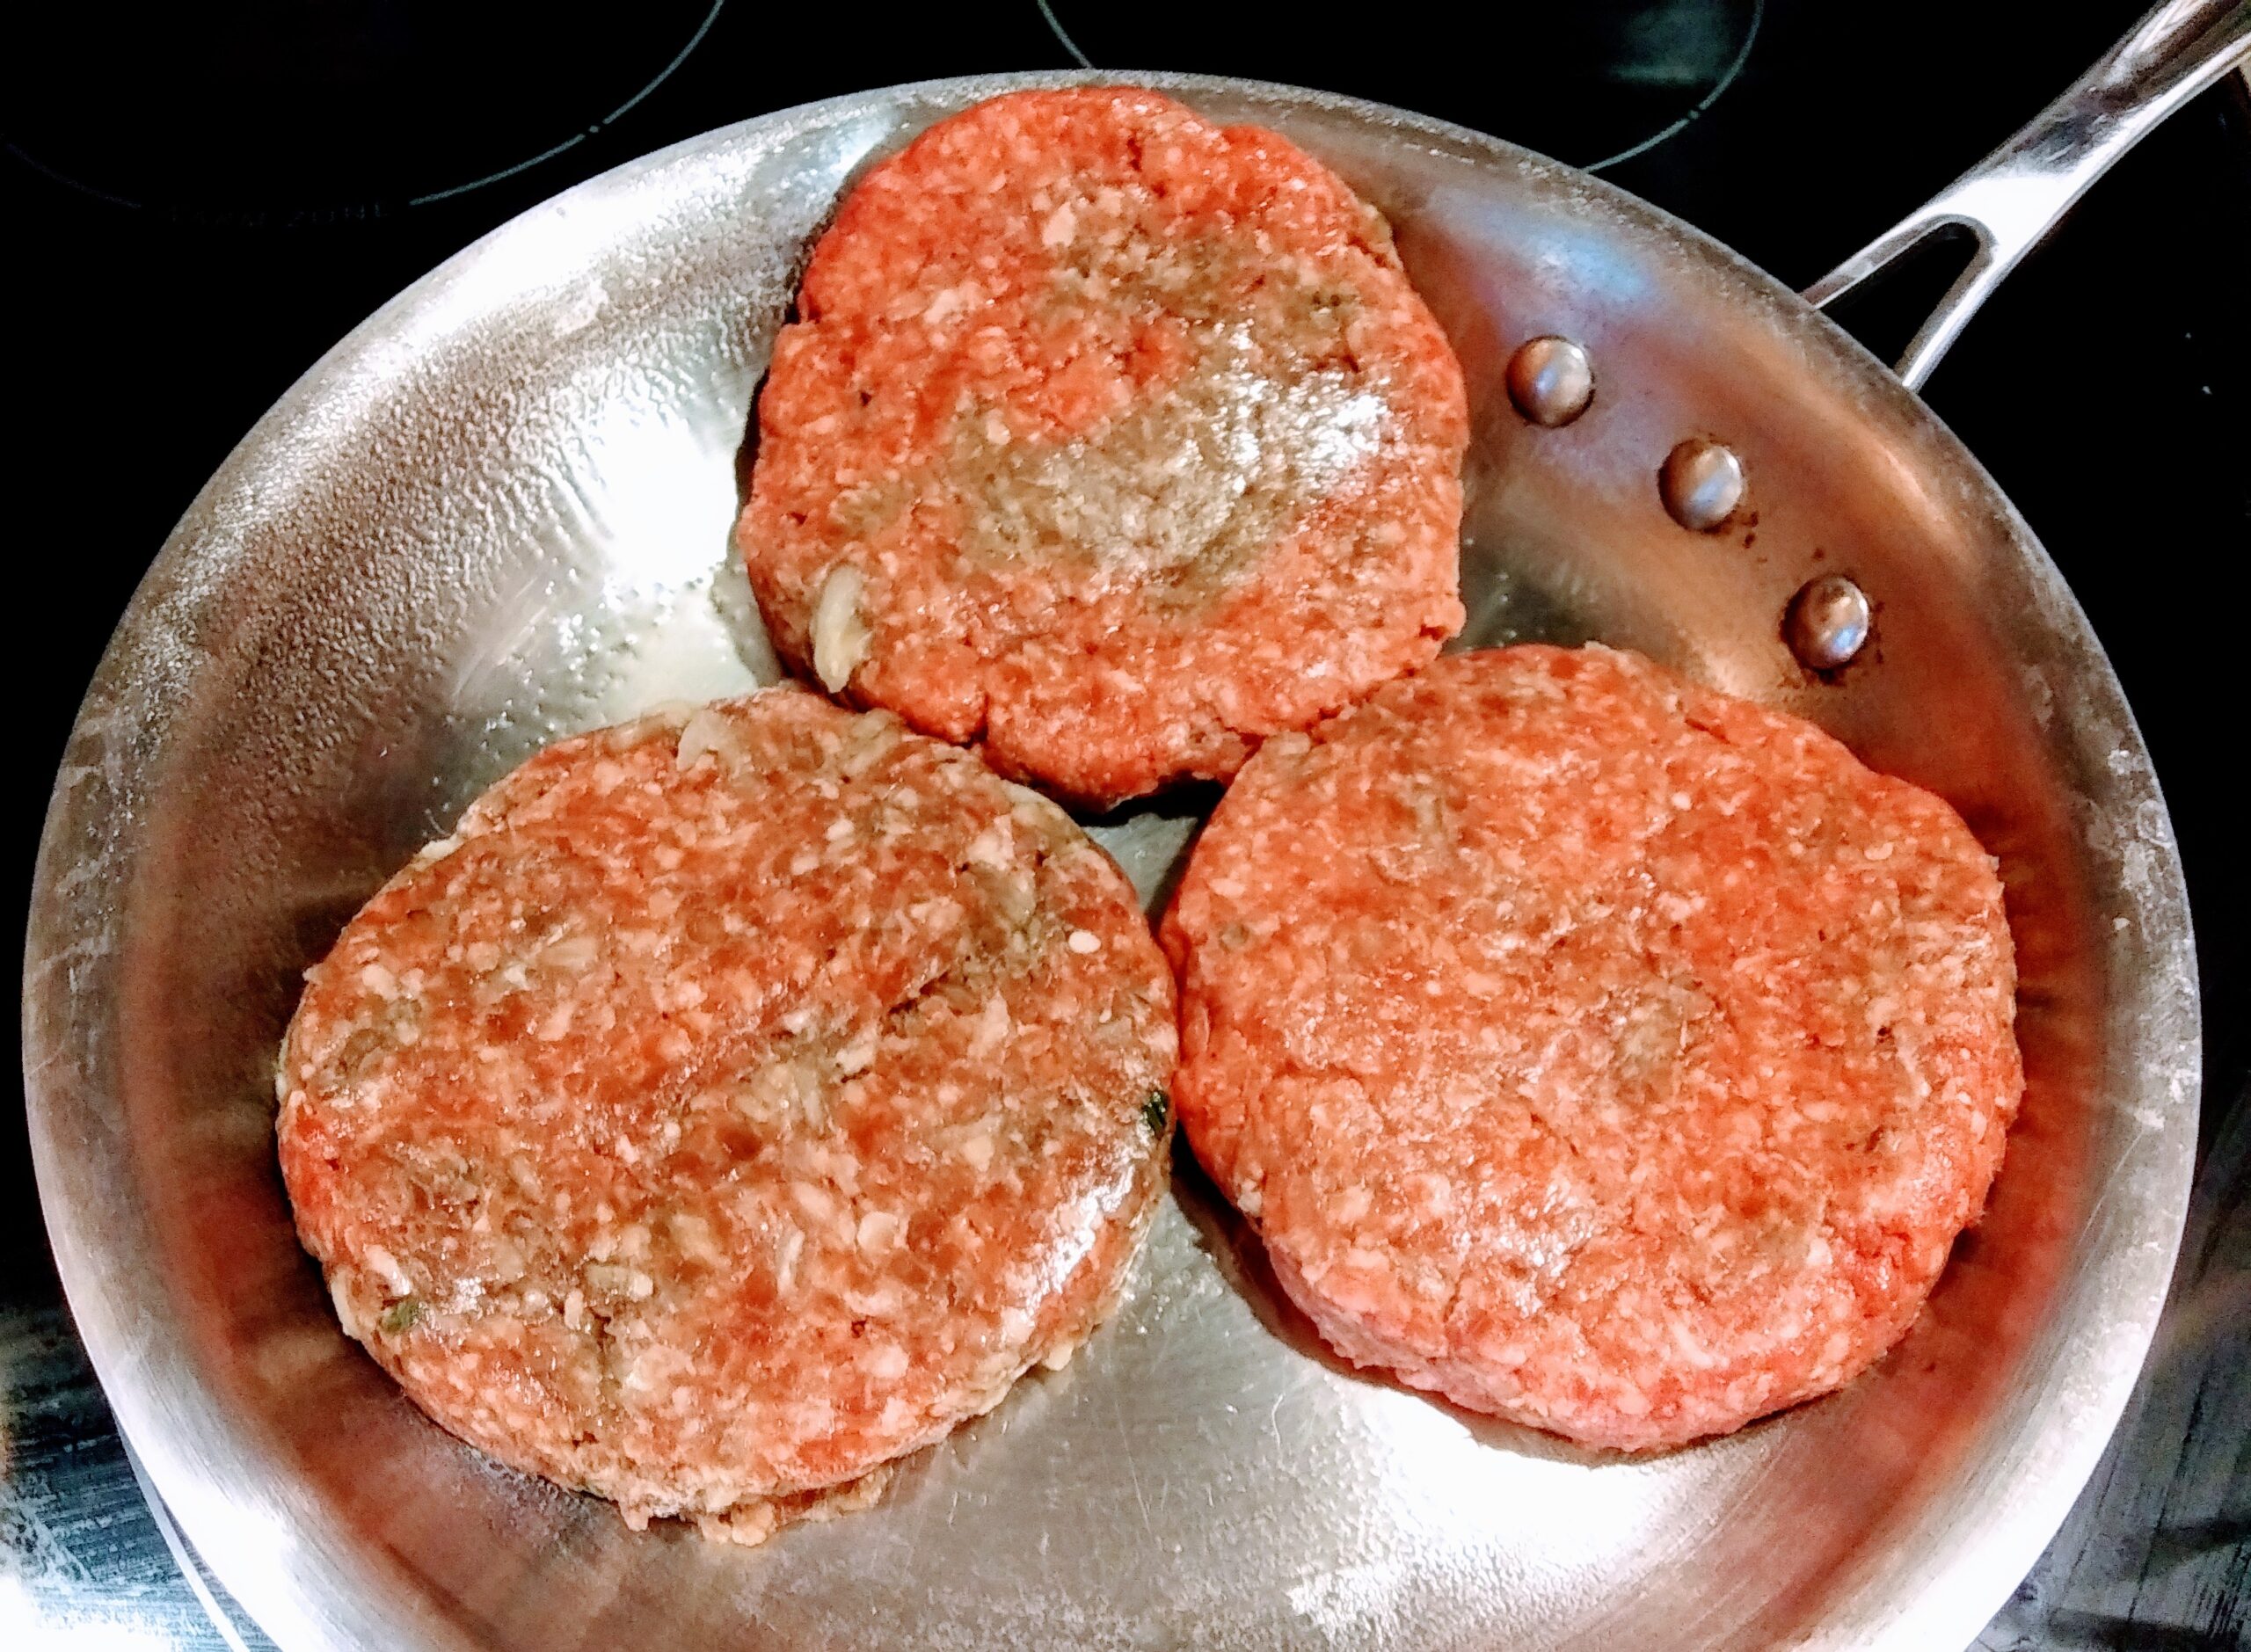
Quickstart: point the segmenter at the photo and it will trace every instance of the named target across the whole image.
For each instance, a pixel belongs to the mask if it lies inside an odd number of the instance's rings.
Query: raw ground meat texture
[[[1051,802],[995,777],[973,756],[790,688],[700,709],[682,708],[551,746],[504,779],[372,899],[313,971],[281,1054],[280,1157],[302,1241],[324,1268],[340,1322],[433,1418],[501,1461],[616,1500],[630,1523],[685,1515],[711,1535],[755,1542],[785,1521],[870,1500],[890,1463],[994,1405],[1030,1366],[1061,1363],[1114,1303],[1165,1178],[1175,1025],[1171,979],[1125,877]]]
[[[996,768],[1099,807],[1187,778],[1227,779],[1264,737],[1308,724],[1430,659],[1463,621],[1457,562],[1468,404],[1461,369],[1431,313],[1407,280],[1383,220],[1323,166],[1272,132],[1211,125],[1169,98],[1130,88],[1004,95],[937,124],[857,184],[817,247],[760,400],[757,463],[738,536],[765,620],[784,659],[856,702],[890,707],[926,733],[981,745]]]
[[[2022,1089],[2011,941],[1993,863],[1943,800],[1869,768],[1812,724],[1699,687],[1628,652],[1519,646],[1446,658],[1311,732],[1271,740],[1246,767],[1200,838],[1162,933],[1183,985],[1178,1112],[1198,1157],[1262,1236],[1279,1282],[1338,1352],[1474,1408],[1606,1448],[1667,1447],[1722,1432],[1852,1380],[1904,1334],[1987,1194]]]

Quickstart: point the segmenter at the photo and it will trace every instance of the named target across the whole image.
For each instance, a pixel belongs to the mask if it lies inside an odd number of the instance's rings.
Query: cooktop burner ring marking
[[[558,156],[617,122],[667,82],[704,41],[725,8],[727,0],[711,0],[687,40],[663,66],[616,107],[572,135],[532,156],[456,185],[409,195],[375,192],[356,199],[228,202],[124,193],[59,167],[8,132],[0,131],[0,149],[29,170],[72,192],[128,211],[156,211],[188,222],[327,222],[388,216],[398,210],[422,207],[455,198],[518,175]]]
[[[703,41],[725,5],[727,0],[715,0],[688,40],[661,70],[624,102],[596,123],[538,155],[468,183],[410,198],[407,204],[410,207],[424,206],[474,191],[537,166],[613,124],[654,91],[681,66]]]
[[[1653,149],[1686,128],[1703,115],[1732,86],[1745,67],[1760,32],[1764,18],[1766,0],[1752,0],[1752,14],[1742,41],[1735,55],[1708,92],[1689,110],[1669,125],[1629,148],[1584,166],[1582,171],[1597,173]],[[1040,0],[1044,10],[1047,0]]]
[[[1674,120],[1626,149],[1580,167],[1584,171],[1599,172],[1649,152],[1675,136],[1702,117],[1734,84],[1745,66],[1763,25],[1767,0],[1752,0],[1750,18],[1735,54],[1701,98]],[[1052,34],[1079,66],[1091,70],[1099,68],[1061,23],[1051,0],[1036,0],[1037,7]]]

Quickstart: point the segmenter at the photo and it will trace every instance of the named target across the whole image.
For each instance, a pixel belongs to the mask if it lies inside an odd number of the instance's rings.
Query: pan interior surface
[[[675,700],[738,691],[776,674],[729,544],[753,394],[809,243],[855,171],[943,113],[1042,76],[934,84],[843,99],[715,133],[593,181],[504,228],[411,289],[336,348],[254,431],[190,510],[134,603],[91,692],[58,782],[36,891],[25,1011],[40,1183],[71,1303],[125,1428],[200,1549],[284,1648],[696,1646],[1561,1648],[1963,1645],[2038,1554],[2099,1453],[2145,1350],[2170,1272],[2195,1137],[2196,1013],[2187,921],[2168,824],[2132,722],[2080,614],[2021,522],[1950,434],[1841,334],[1725,251],[1615,191],[1501,143],[1350,100],[1235,83],[1152,76],[1214,116],[1276,126],[1332,164],[1392,218],[1407,265],[1453,339],[1472,387],[1463,643],[1602,638],[1825,724],[1873,764],[1941,791],[2001,860],[2020,954],[2028,1095],[1992,1205],[1904,1344],[1847,1392],[1700,1448],[1644,1460],[1598,1455],[1464,1414],[1342,1367],[1282,1301],[1236,1221],[1185,1162],[1119,1315],[1066,1371],[1028,1379],[994,1413],[914,1461],[881,1508],[737,1552],[667,1525],[636,1536],[606,1506],[493,1466],[430,1424],[340,1332],[293,1233],[273,1154],[271,1062],[299,979],[361,901],[483,787],[548,739]],[[1876,643],[1832,681],[1803,672],[1781,638],[1790,594],[1828,571],[1855,579],[1875,602]],[[1691,534],[1665,514],[1656,481],[1666,453],[1692,435],[1725,441],[1745,462],[1749,499],[1721,531]],[[1525,423],[1504,389],[1510,353],[1547,332],[1585,346],[1598,385],[1590,411],[1556,430]],[[1187,804],[1156,801],[1097,827],[1150,895],[1194,826]]]

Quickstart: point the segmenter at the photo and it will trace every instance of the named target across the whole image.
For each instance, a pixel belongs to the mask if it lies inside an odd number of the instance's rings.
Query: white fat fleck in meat
[[[419,851],[415,858],[415,864],[428,864],[442,859],[459,848],[462,841],[458,836],[448,835],[427,843]]]
[[[981,286],[974,280],[966,280],[941,289],[932,295],[922,311],[922,320],[931,326],[941,326],[957,316],[973,309],[985,301],[986,295]]]
[[[981,1059],[996,1052],[1008,1038],[1013,1025],[1006,1001],[997,993],[987,1001],[970,1045],[969,1053],[973,1059]]]
[[[959,1155],[975,1170],[982,1174],[992,1162],[994,1148],[994,1136],[989,1130],[980,1130],[963,1139],[958,1147]]]
[[[702,1215],[685,1212],[672,1213],[667,1221],[673,1238],[683,1255],[704,1264],[716,1267],[723,1264],[726,1259],[711,1222]]]
[[[340,1324],[348,1335],[363,1342],[368,1339],[369,1327],[359,1313],[350,1287],[351,1275],[349,1270],[339,1268],[330,1271],[328,1284],[331,1302]]]
[[[860,1364],[871,1376],[883,1380],[894,1380],[905,1375],[908,1368],[909,1359],[906,1350],[895,1343],[884,1343],[871,1345],[860,1357]]]
[[[575,972],[583,970],[594,964],[599,957],[599,943],[593,935],[581,934],[563,938],[549,945],[541,954],[541,961],[547,965],[564,971]]]
[[[897,1246],[904,1235],[906,1223],[895,1213],[885,1211],[871,1211],[861,1217],[856,1228],[856,1243],[861,1251],[871,1255],[878,1255],[887,1253]]]
[[[849,563],[837,564],[827,576],[814,606],[810,627],[815,673],[829,693],[841,693],[869,655],[873,637],[860,608],[866,581],[861,571]]]
[[[978,834],[964,850],[965,859],[971,864],[998,871],[1010,870],[1014,864],[1011,834],[1006,822],[994,822]]]
[[[390,1251],[380,1245],[369,1245],[361,1252],[365,1266],[382,1278],[392,1296],[404,1297],[412,1293],[413,1283]]]
[[[696,712],[681,728],[675,752],[676,766],[682,770],[691,769],[704,755],[716,753],[725,754],[737,748],[730,720],[712,708],[703,708]]]
[[[849,1077],[864,1072],[872,1065],[877,1051],[878,1040],[878,1030],[871,1026],[863,1030],[836,1052],[835,1067],[840,1074]]]
[[[790,1293],[796,1286],[798,1265],[805,1243],[804,1233],[792,1226],[785,1225],[777,1241],[774,1269],[776,1292],[783,1296]]]
[[[814,1220],[824,1225],[833,1222],[838,1211],[835,1200],[827,1190],[811,1183],[800,1181],[791,1184],[790,1191],[792,1198],[801,1211]]]
[[[875,1318],[887,1318],[897,1314],[907,1306],[907,1298],[904,1288],[896,1279],[887,1279],[871,1290],[848,1290],[844,1294],[844,1302],[853,1314]]]

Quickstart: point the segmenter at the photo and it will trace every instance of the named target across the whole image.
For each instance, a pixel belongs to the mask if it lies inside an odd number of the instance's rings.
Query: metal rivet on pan
[[[1870,634],[1872,616],[1869,598],[1853,580],[1839,574],[1827,574],[1810,580],[1796,593],[1785,613],[1783,630],[1786,642],[1801,664],[1811,671],[1834,671],[1849,662],[1864,646]]]
[[[1745,495],[1745,478],[1741,463],[1732,451],[1720,443],[1693,438],[1678,444],[1668,455],[1659,473],[1660,491],[1667,512],[1681,525],[1694,531],[1709,532],[1720,528],[1738,508]]]
[[[1584,413],[1592,399],[1594,386],[1591,363],[1584,349],[1572,339],[1549,334],[1529,340],[1513,353],[1506,368],[1508,396],[1519,411],[1530,422],[1548,428],[1568,425]]]

